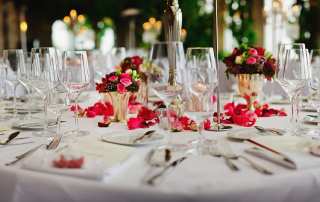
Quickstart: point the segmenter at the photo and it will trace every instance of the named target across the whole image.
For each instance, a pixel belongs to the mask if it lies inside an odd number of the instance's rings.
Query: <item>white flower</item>
[[[242,60],[243,62],[242,57],[243,56],[237,56],[235,59],[235,63],[238,64],[242,64]]]

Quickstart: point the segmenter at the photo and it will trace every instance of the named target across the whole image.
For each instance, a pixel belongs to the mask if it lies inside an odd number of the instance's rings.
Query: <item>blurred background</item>
[[[54,46],[63,50],[68,49],[99,49],[106,53],[114,47],[124,46],[128,49],[147,49],[152,43],[163,39],[161,19],[166,0],[52,0],[48,1],[40,0],[0,0],[0,49],[21,47],[25,49],[41,46]],[[231,51],[233,47],[243,42],[253,45],[263,46],[270,51],[276,52],[278,42],[305,42],[308,48],[320,48],[320,0],[219,0],[220,50],[221,54]],[[213,35],[213,0],[179,0],[183,15],[183,25],[182,36],[185,46],[211,46]]]

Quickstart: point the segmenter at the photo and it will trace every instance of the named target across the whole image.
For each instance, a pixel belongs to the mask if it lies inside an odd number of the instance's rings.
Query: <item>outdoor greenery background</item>
[[[50,45],[51,41],[51,24],[57,19],[61,19],[69,13],[70,9],[76,9],[79,13],[87,15],[95,28],[96,23],[104,17],[110,17],[114,20],[118,36],[118,40],[123,46],[124,37],[124,33],[127,28],[127,20],[121,17],[121,11],[130,7],[140,8],[141,14],[137,17],[138,45],[141,40],[142,23],[146,21],[149,17],[155,17],[159,20],[162,15],[166,0],[52,0],[48,1],[40,0],[15,0],[18,5],[27,5],[27,15],[29,22],[29,30],[28,34],[29,42],[36,38],[41,40],[41,45]],[[188,33],[185,46],[208,46],[212,45],[212,14],[199,15],[199,11],[200,7],[198,1],[205,1],[203,0],[179,0],[180,6],[183,12],[183,27],[187,29]],[[316,48],[320,48],[320,36],[318,23],[320,19],[319,15],[320,11],[320,0],[310,0],[319,5],[311,10],[302,10],[302,15],[300,19],[300,24],[303,27],[299,38],[297,41],[301,41],[307,43],[308,47]],[[254,30],[252,30],[252,19],[248,18],[245,22],[243,27],[239,29],[233,25],[229,26],[233,31],[233,34],[239,43],[240,43],[245,35],[248,39],[249,43],[254,44],[256,36]],[[304,38],[304,31],[312,31],[319,34],[309,39]],[[246,12],[250,11],[250,0],[246,0],[249,7],[240,7],[241,11]],[[297,0],[297,3],[302,4],[304,0]],[[239,1],[241,0],[230,0],[227,2]],[[230,5],[226,5],[231,13]]]

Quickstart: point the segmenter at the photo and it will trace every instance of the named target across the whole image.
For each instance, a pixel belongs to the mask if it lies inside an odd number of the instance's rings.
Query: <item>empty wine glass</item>
[[[17,113],[17,87],[21,84],[22,84],[19,80],[19,76],[21,72],[21,70],[25,69],[25,65],[24,54],[22,49],[13,49],[9,50],[4,50],[3,53],[3,62],[6,74],[6,83],[7,83],[12,86],[13,92],[13,111],[15,117]]]
[[[187,109],[185,114],[190,117],[196,122],[199,134],[198,142],[199,148],[200,153],[204,142],[204,138],[202,134],[203,128],[203,122],[207,119],[213,116],[214,108],[214,103],[212,97],[215,96],[215,90],[218,84],[218,80],[217,71],[214,54],[213,48],[189,48],[187,51],[187,78],[188,82],[187,84],[191,97],[194,96],[199,99],[194,99],[193,106],[194,106],[192,110]]]
[[[318,50],[311,50],[310,53],[310,63],[312,74],[312,78],[310,84],[311,82],[310,88],[312,95],[310,101],[311,105],[317,110],[317,115],[316,119],[318,122],[318,126],[320,126],[320,81],[320,49],[316,49]],[[313,132],[318,134],[319,136],[320,132],[320,128],[319,127],[315,130],[311,132]]]
[[[59,81],[58,68],[59,65],[57,60],[57,56],[56,49],[51,47],[45,47],[43,48],[33,48],[31,51],[31,69],[29,78],[29,84],[32,88],[42,99],[44,106],[44,130],[42,135],[46,136],[50,136],[52,134],[48,130],[48,100],[51,92],[58,83]]]
[[[78,116],[78,98],[82,91],[86,89],[90,84],[90,71],[88,63],[87,55],[85,51],[65,51],[63,57],[63,72],[62,81],[68,92],[74,96],[75,100],[75,118],[76,130],[69,132],[75,136],[82,136],[90,133],[87,131],[83,131],[79,129]]]
[[[287,93],[290,99],[291,103],[291,117],[290,122],[292,125],[292,131],[290,132],[296,133],[298,128],[299,116],[299,111],[298,107],[299,101],[299,96],[303,88],[308,85],[311,78],[311,74],[308,57],[308,53],[303,44],[286,46],[286,45],[280,48],[279,60],[279,64],[276,76],[279,83]]]
[[[108,72],[112,72],[114,71],[114,67],[120,64],[122,60],[126,57],[126,49],[123,47],[114,47],[107,55],[107,64]]]
[[[150,93],[155,95],[162,100],[168,109],[159,109],[159,114],[165,115],[163,116],[160,117],[163,124],[159,127],[159,130],[166,134],[167,140],[167,146],[171,145],[171,137],[168,131],[165,130],[170,130],[169,120],[167,115],[172,113],[165,112],[169,109],[174,110],[177,115],[181,115],[182,104],[183,105],[181,96],[183,92],[184,87],[182,74],[185,73],[180,69],[184,68],[185,62],[185,58],[183,46],[182,42],[161,42],[153,44],[152,49],[151,47],[149,58],[150,64],[147,72],[149,81],[148,81]]]

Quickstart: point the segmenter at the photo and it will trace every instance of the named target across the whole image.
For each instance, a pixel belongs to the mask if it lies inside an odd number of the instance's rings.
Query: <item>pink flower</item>
[[[123,73],[120,75],[120,79],[124,78],[131,79],[131,78],[130,74],[126,73]]]
[[[254,48],[250,48],[248,51],[248,54],[251,55],[255,56],[258,55],[258,51]]]
[[[212,96],[211,97],[211,103],[214,104],[216,103],[217,99],[218,98],[214,95]]]
[[[113,75],[109,77],[108,80],[112,82],[114,82],[119,78],[117,76]]]
[[[121,78],[120,81],[120,83],[124,85],[126,87],[130,86],[132,83],[131,78]]]
[[[125,86],[121,83],[120,83],[118,84],[117,85],[117,92],[120,93],[125,93],[126,91],[126,90]]]
[[[246,64],[251,65],[256,64],[257,61],[256,58],[252,57],[250,57],[246,60]]]

